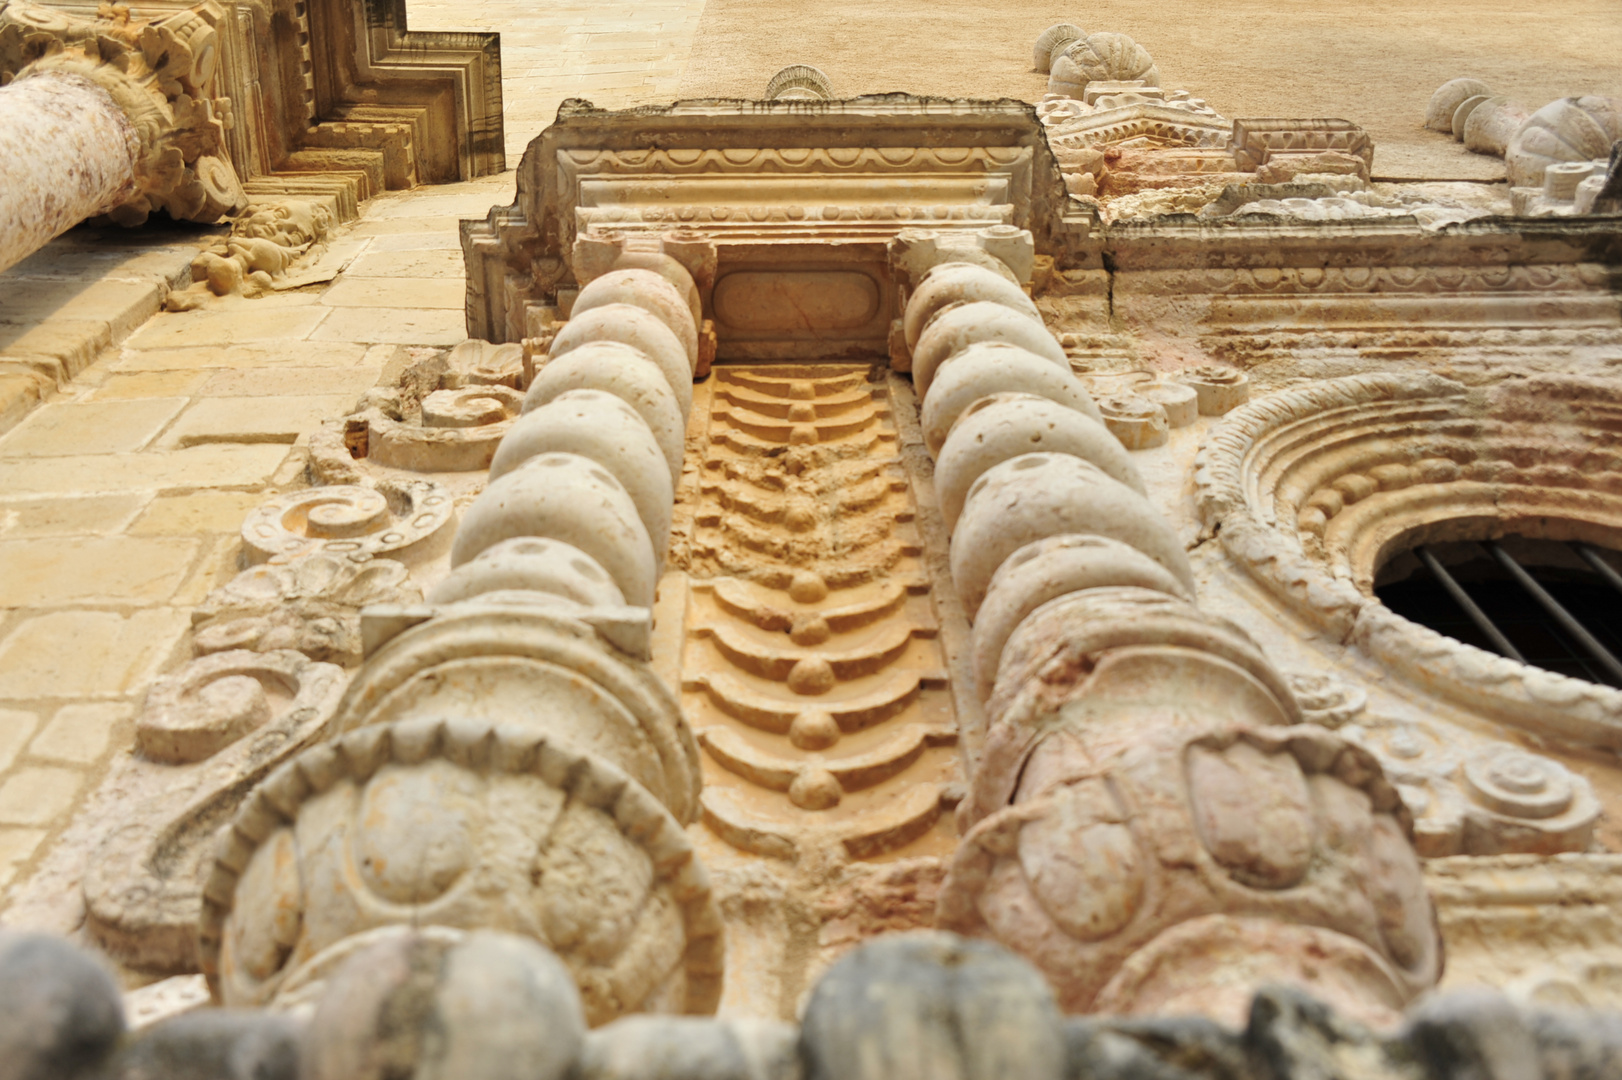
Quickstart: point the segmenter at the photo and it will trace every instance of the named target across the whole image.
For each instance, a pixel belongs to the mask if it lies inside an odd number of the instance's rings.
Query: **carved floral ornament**
[[[1546,375],[1478,390],[1429,374],[1389,374],[1331,380],[1270,396],[1228,414],[1196,459],[1197,507],[1206,536],[1218,536],[1228,554],[1281,601],[1341,641],[1349,641],[1428,691],[1532,733],[1610,748],[1622,745],[1622,691],[1517,663],[1450,638],[1397,616],[1373,595],[1374,574],[1391,557],[1421,543],[1519,536],[1622,548],[1622,463],[1614,444],[1622,423],[1622,387],[1603,381]]]

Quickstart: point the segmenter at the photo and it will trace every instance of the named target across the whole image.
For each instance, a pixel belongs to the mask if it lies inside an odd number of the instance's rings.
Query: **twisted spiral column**
[[[275,772],[251,795],[224,836],[206,893],[201,952],[216,991],[228,1005],[309,1000],[346,958],[383,937],[420,925],[451,935],[491,929],[534,937],[557,953],[579,986],[588,1022],[598,1025],[630,1012],[711,1012],[720,998],[722,925],[703,868],[682,831],[698,815],[699,751],[674,695],[646,664],[652,604],[670,524],[698,349],[693,280],[677,261],[644,255],[637,265],[614,267],[589,281],[526,394],[524,410],[495,453],[488,485],[466,512],[452,547],[452,570],[427,596],[434,614],[377,647],[351,683],[326,741]]]
[[[1388,1019],[1439,975],[1440,943],[1412,845],[1411,820],[1371,755],[1303,719],[1288,685],[1242,629],[1195,606],[1195,576],[1175,531],[1145,496],[1143,483],[1021,285],[1020,258],[993,258],[987,249],[1010,245],[999,235],[924,243],[904,233],[891,257],[912,285],[901,328],[922,407],[922,427],[950,540],[950,575],[971,619],[977,691],[989,707],[986,743],[959,815],[963,836],[938,903],[941,927],[1000,940],[1042,968],[1067,1010],[1130,1013],[1201,1012],[1240,1025],[1256,988],[1267,981],[1295,982],[1365,1018]]]

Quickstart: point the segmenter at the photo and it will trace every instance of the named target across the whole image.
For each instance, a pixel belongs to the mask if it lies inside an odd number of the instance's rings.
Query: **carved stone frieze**
[[[232,220],[231,235],[218,239],[192,260],[193,288],[170,293],[164,304],[170,311],[185,310],[202,305],[210,294],[218,296],[237,294],[253,297],[292,283],[289,272],[295,260],[309,252],[324,240],[336,223],[334,215],[326,206],[300,200],[251,204],[244,214]]]
[[[525,158],[513,207],[494,208],[486,221],[463,223],[463,245],[469,268],[469,333],[495,341],[519,341],[560,316],[579,280],[577,240],[682,229],[716,244],[715,276],[698,284],[704,309],[712,313],[721,357],[768,359],[853,355],[883,349],[898,309],[884,245],[902,229],[923,225],[936,230],[979,229],[996,223],[1034,231],[1046,247],[1069,251],[1088,231],[1091,213],[1071,206],[1060,187],[1040,124],[1028,108],[1009,103],[945,102],[891,95],[842,101],[690,102],[659,110],[612,113],[568,103]]]
[[[1114,313],[1132,325],[1195,335],[1220,356],[1231,342],[1251,356],[1275,340],[1372,342],[1401,335],[1422,342],[1481,341],[1478,335],[1591,329],[1613,337],[1622,324],[1622,314],[1611,291],[1608,264],[1622,249],[1622,236],[1614,222],[1584,218],[1570,228],[1543,222],[1486,217],[1446,225],[1448,243],[1430,243],[1435,231],[1417,220],[1400,217],[1297,225],[1259,215],[1208,222],[1198,219],[1115,222],[1106,233],[1103,246],[1112,266]]]

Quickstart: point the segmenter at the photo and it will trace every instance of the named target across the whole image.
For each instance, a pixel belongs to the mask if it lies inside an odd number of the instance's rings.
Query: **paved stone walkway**
[[[242,518],[270,493],[301,484],[301,444],[323,419],[344,415],[403,347],[450,345],[464,339],[463,275],[456,223],[513,198],[514,176],[502,177],[378,197],[336,241],[358,240],[354,260],[329,284],[252,300],[224,299],[184,314],[158,313],[167,290],[189,281],[189,262],[208,230],[74,231],[0,277],[0,890],[0,911],[8,921],[71,931],[78,923],[76,874],[92,837],[63,834],[115,758],[132,744],[134,716],[150,679],[185,660],[190,608],[237,571]],[[411,28],[502,32],[506,146],[511,167],[568,96],[615,108],[674,98],[704,5],[703,0],[566,0],[541,7],[504,0],[413,0]]]
[[[133,736],[133,717],[153,676],[185,659],[190,608],[238,570],[239,530],[246,513],[273,491],[302,484],[301,442],[324,420],[344,415],[403,347],[451,345],[464,339],[462,266],[456,223],[511,198],[513,178],[508,174],[479,181],[380,197],[340,236],[357,254],[332,283],[258,299],[220,299],[196,311],[132,319],[136,328],[0,439],[0,885],[42,865],[52,841]],[[76,914],[60,905],[67,858],[30,892],[28,919],[72,929]],[[94,279],[76,283],[85,304],[120,284]],[[0,275],[0,310],[18,310],[5,287],[17,275]],[[70,280],[60,290],[73,303]]]
[[[563,99],[585,97],[598,106],[616,108],[675,99],[705,6],[704,0],[560,0],[542,5],[504,0],[481,0],[476,5],[449,0],[411,0],[408,19],[411,30],[493,30],[501,32],[507,165],[515,168],[527,143],[553,120]]]

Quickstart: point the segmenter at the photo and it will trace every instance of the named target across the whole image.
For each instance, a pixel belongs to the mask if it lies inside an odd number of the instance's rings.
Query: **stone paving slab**
[[[38,881],[41,894],[15,893],[3,917],[72,930],[84,851],[58,843],[68,822],[102,781],[110,762],[129,749],[142,696],[155,675],[188,659],[191,608],[242,568],[240,529],[245,516],[271,494],[302,483],[303,441],[325,420],[347,414],[388,365],[402,363],[411,347],[454,344],[464,339],[463,276],[456,222],[511,200],[514,178],[509,174],[451,187],[379,197],[334,242],[350,245],[348,267],[332,279],[259,299],[219,298],[183,314],[153,310],[117,347],[83,352],[83,363],[45,406],[0,438],[0,889]],[[65,272],[55,282],[30,286],[11,310],[42,312],[53,297],[81,295]],[[102,344],[111,341],[112,322],[101,319]]]
[[[0,275],[0,434],[11,430],[107,349],[121,341],[159,310],[168,291],[190,282],[190,264],[198,249],[218,230],[191,227],[144,230],[122,230],[81,225]]]

